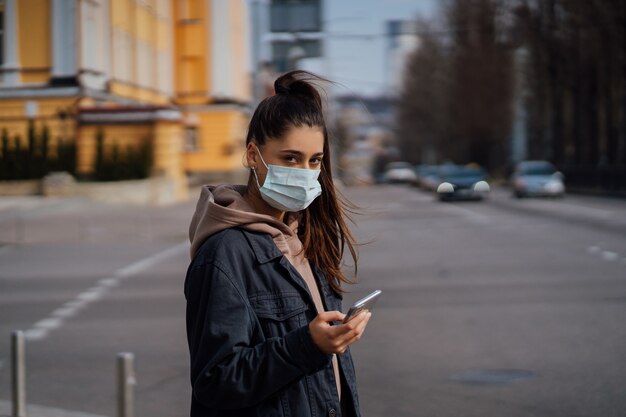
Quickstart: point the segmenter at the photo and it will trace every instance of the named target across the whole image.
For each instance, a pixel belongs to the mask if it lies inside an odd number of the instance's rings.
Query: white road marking
[[[47,318],[45,319],[40,321],[36,323],[35,323],[34,327],[37,328],[47,330],[51,330],[57,328],[61,325],[62,320],[59,318]]]
[[[90,288],[81,293],[74,298],[53,311],[50,316],[34,324],[32,328],[25,331],[25,337],[30,341],[35,341],[45,339],[52,330],[59,328],[63,325],[65,319],[75,316],[79,310],[100,299],[112,288],[119,285],[120,281],[149,268],[157,264],[170,257],[188,250],[189,244],[184,242],[142,259],[116,271],[114,276],[106,278],[100,279],[96,286]]]
[[[182,243],[174,246],[163,251],[138,261],[116,271],[115,276],[121,278],[141,272],[143,270],[147,269],[163,260],[188,248],[190,246],[186,241]]]
[[[84,300],[81,300],[75,299],[64,304],[63,307],[68,308],[75,310],[78,310],[84,307],[88,302]]]
[[[92,289],[78,295],[77,298],[79,300],[83,300],[87,302],[90,302],[98,300],[102,295],[102,291]]]
[[[621,256],[617,253],[612,251],[606,250],[602,250],[601,246],[603,246],[605,242],[601,242],[597,244],[587,247],[587,252],[594,255],[597,254],[605,261],[618,261]],[[626,257],[622,257],[622,262],[626,263]]]
[[[74,316],[78,310],[77,308],[65,307],[61,307],[51,313],[51,316],[56,317],[62,318],[66,318]]]
[[[614,261],[618,259],[619,257],[619,255],[617,253],[609,251],[603,251],[602,256],[602,258],[606,261]]]
[[[27,340],[32,341],[36,341],[41,340],[47,337],[48,333],[49,332],[45,329],[35,328],[28,330],[24,332],[24,336]]]
[[[106,287],[110,287],[117,286],[119,283],[119,279],[115,278],[104,278],[106,279],[102,279],[97,283],[101,286]]]

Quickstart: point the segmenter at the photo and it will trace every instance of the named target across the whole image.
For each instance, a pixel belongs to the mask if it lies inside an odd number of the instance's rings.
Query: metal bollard
[[[25,354],[25,339],[23,331],[14,331],[12,334],[12,345],[11,343],[12,353],[12,417],[26,417],[26,377]]]
[[[134,357],[133,353],[122,352],[117,354],[117,374],[118,396],[118,417],[134,417],[134,387],[136,384],[136,380],[134,370]]]

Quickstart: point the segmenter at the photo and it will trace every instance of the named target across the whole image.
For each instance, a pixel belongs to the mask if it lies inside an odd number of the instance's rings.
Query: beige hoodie
[[[287,213],[283,222],[271,216],[255,213],[252,208],[243,197],[246,185],[220,185],[218,186],[203,186],[199,200],[190,225],[189,234],[191,245],[190,255],[192,260],[201,246],[208,237],[223,230],[234,227],[238,227],[249,231],[265,233],[269,234],[278,248],[294,267],[304,280],[314,301],[318,313],[323,312],[324,307],[316,281],[310,265],[302,250],[303,246],[297,235],[299,217],[297,213]],[[337,358],[333,355],[332,360],[339,397],[341,397],[341,388]]]

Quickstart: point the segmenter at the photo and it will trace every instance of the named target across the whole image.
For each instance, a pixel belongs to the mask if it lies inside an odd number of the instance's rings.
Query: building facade
[[[49,128],[51,141],[76,141],[78,172],[87,176],[94,170],[97,133],[101,130],[108,145],[114,143],[122,149],[150,141],[153,147],[153,175],[166,175],[186,182],[185,175],[225,175],[240,170],[249,113],[250,81],[248,58],[248,20],[246,0],[0,0],[1,27],[0,74],[0,128],[7,129],[10,137],[25,133],[29,120]]]

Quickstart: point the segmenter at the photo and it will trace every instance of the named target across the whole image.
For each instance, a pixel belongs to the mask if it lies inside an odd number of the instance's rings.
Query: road
[[[349,288],[344,307],[377,287],[384,290],[364,338],[353,347],[364,416],[475,416],[624,417],[626,409],[626,200],[571,195],[562,200],[514,200],[503,190],[496,190],[488,201],[476,203],[440,203],[418,190],[400,186],[348,188],[344,193],[363,209],[354,230],[360,241],[359,285]],[[5,201],[0,206],[0,343],[0,415],[7,412],[9,393],[9,336],[12,329],[28,329],[28,400],[33,416],[95,417],[115,415],[115,355],[123,350],[136,353],[136,415],[158,417],[186,416],[189,402],[182,285],[187,264],[186,228],[195,202],[161,208],[116,207],[98,206],[80,201]]]

